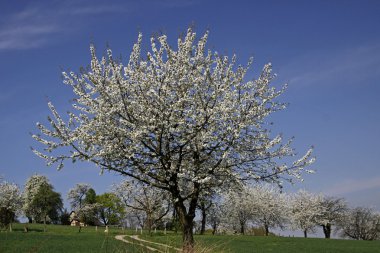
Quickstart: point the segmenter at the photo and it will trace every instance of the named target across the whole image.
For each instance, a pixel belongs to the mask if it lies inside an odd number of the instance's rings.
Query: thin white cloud
[[[91,4],[78,1],[77,3],[71,4],[65,2],[57,6],[40,5],[36,4],[32,6],[27,7],[20,11],[6,16],[3,15],[1,22],[3,24],[0,28],[0,50],[27,49],[40,47],[53,40],[59,35],[71,33],[74,31],[73,27],[79,29],[78,25],[72,25],[79,19],[86,18],[95,14],[102,14],[126,11],[126,5],[116,5],[100,3]],[[80,22],[81,25],[88,25],[89,22]]]
[[[30,25],[20,26],[1,30],[0,33],[0,49],[26,49],[39,47],[45,44],[47,40],[46,36],[59,31],[59,28],[54,25],[45,25],[34,24]]]
[[[107,2],[95,0],[69,0],[67,1],[54,1],[49,3],[34,1],[25,6],[25,8],[17,12],[6,15],[0,15],[0,50],[4,51],[6,50],[27,49],[40,47],[57,39],[58,36],[70,34],[96,21],[98,16],[112,13],[127,14],[140,13],[143,9],[144,5],[152,6],[152,8],[180,8],[195,4],[197,0],[170,0],[154,1],[156,0],[126,1],[117,0]]]
[[[358,180],[354,179],[345,180],[334,185],[330,188],[331,189],[326,190],[326,194],[333,195],[342,195],[359,192],[362,191],[376,188],[380,188],[380,177],[373,177],[371,178]]]
[[[369,77],[380,76],[380,43],[377,42],[372,44],[349,49],[339,50],[335,52],[316,52],[294,59],[293,62],[282,70],[286,75],[290,76],[289,81],[291,85],[301,86],[318,85],[346,85],[352,83],[357,83],[364,80]]]

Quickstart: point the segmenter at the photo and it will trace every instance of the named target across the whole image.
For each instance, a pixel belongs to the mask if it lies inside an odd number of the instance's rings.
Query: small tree
[[[291,200],[290,201],[291,205],[290,216],[293,229],[301,229],[304,234],[305,239],[309,232],[315,232],[315,226],[320,223],[322,212],[323,214],[323,208],[321,205],[322,200],[322,196],[320,195],[313,194],[303,190],[301,190],[295,194],[291,196]]]
[[[97,207],[98,205],[97,214],[98,216],[100,221],[105,225],[115,224],[119,223],[123,216],[125,212],[122,202],[115,194],[111,193],[105,193],[97,196]]]
[[[285,89],[277,90],[269,84],[274,80],[271,64],[266,64],[257,79],[247,81],[245,77],[251,63],[246,67],[236,65],[236,55],[231,58],[206,50],[207,33],[196,42],[196,34],[189,28],[186,37],[178,39],[178,50],[169,46],[166,35],[159,36],[159,47],[155,38],[151,38],[151,50],[145,57],[141,56],[142,35],[140,34],[126,65],[114,59],[111,50],[107,49],[107,56],[99,60],[95,53],[95,48],[91,46],[91,68],[87,71],[79,74],[63,72],[64,82],[72,87],[76,97],[73,104],[74,112],[69,112],[69,119],[66,123],[50,101],[48,104],[54,118],[48,118],[49,128],[37,122],[37,126],[45,137],[33,134],[34,138],[45,146],[46,154],[35,150],[36,154],[46,160],[48,165],[57,163],[59,169],[63,167],[63,161],[67,159],[74,161],[78,160],[94,162],[103,170],[114,171],[150,186],[159,188],[170,193],[183,230],[183,248],[185,252],[194,252],[193,225],[200,194],[210,189],[218,189],[226,183],[233,185],[250,180],[274,182],[291,181],[300,177],[305,167],[312,163],[311,150],[303,157],[288,165],[278,159],[295,155],[290,141],[285,143],[280,135],[276,136],[271,135],[267,118],[274,112],[284,109],[286,104],[276,101]]]
[[[70,213],[66,210],[68,209],[64,209],[61,214],[59,218],[60,220],[60,224],[63,225],[70,225]]]
[[[207,192],[209,193],[203,193],[199,198],[198,207],[201,213],[201,226],[200,233],[202,236],[205,232],[207,219],[207,215],[209,211],[212,206],[213,202],[213,197],[214,195],[215,194]]]
[[[53,190],[54,189],[52,185],[47,183],[43,183],[40,187],[36,195],[35,195],[31,204],[32,209],[37,211],[36,220],[42,220],[44,224],[44,231],[46,231],[46,224],[48,219],[54,222],[59,220],[60,213],[62,212],[63,206],[61,195]]]
[[[73,188],[69,190],[67,197],[70,203],[72,210],[74,210],[82,222],[94,224],[95,220],[95,214],[97,206],[96,205],[96,194],[89,184],[79,183]],[[79,226],[79,232],[81,232],[81,226]]]
[[[328,197],[324,196],[321,203],[322,209],[323,211],[320,218],[320,223],[318,223],[322,226],[325,237],[326,238],[330,238],[332,229],[332,225],[336,225],[342,222],[342,221],[345,217],[348,210],[347,205],[344,199],[342,198]]]
[[[166,216],[171,209],[171,201],[169,196],[166,191],[157,188],[153,188],[143,184],[131,181],[126,180],[115,186],[113,192],[122,200],[127,209],[132,211],[136,216],[139,220],[142,226],[147,228],[150,234],[152,228],[160,222],[164,216]]]
[[[32,204],[33,201],[38,192],[41,185],[49,183],[47,177],[45,176],[35,174],[28,178],[25,184],[23,195],[23,210],[25,215],[28,219],[29,223],[36,221],[36,217],[38,213],[38,210],[35,210],[33,205]]]
[[[76,185],[74,188],[70,189],[68,193],[67,198],[69,201],[72,209],[75,210],[81,209],[85,198],[86,196],[86,194],[91,187],[89,184],[81,183],[80,184],[76,184]]]
[[[226,211],[227,220],[231,223],[234,229],[237,225],[241,234],[245,234],[247,224],[252,218],[253,213],[252,206],[253,204],[251,200],[250,191],[248,187],[244,187],[239,191],[231,191],[223,197],[223,206]]]
[[[225,214],[223,208],[220,204],[219,202],[213,202],[210,208],[209,209],[207,217],[207,222],[212,228],[212,234],[214,235],[217,233],[219,225],[222,223],[223,218]]]
[[[21,193],[18,186],[15,184],[4,181],[0,182],[0,226],[5,227],[9,226],[9,230],[12,231],[12,223],[17,215],[21,210],[22,204],[22,200]]]
[[[286,196],[277,189],[267,185],[262,186],[258,186],[250,188],[250,195],[252,203],[252,213],[253,221],[259,225],[264,227],[266,236],[270,235],[269,234],[269,228],[279,228],[283,229],[287,221],[288,213],[288,209],[286,203]]]
[[[356,207],[358,208],[351,209],[340,223],[338,226],[338,230],[340,230],[342,236],[347,237],[358,240],[375,240],[380,238],[380,213],[375,213],[372,209],[368,208],[360,207]]]
[[[97,208],[98,206],[96,202],[96,195],[97,197],[95,190],[92,188],[90,188],[86,193],[86,195],[84,201],[84,208],[82,208],[81,212],[85,214],[83,215],[84,219],[84,222],[88,224],[89,225],[95,225],[96,221],[97,221],[96,214]]]

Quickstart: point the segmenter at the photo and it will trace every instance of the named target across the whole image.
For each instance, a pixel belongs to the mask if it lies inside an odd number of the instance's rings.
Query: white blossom
[[[313,194],[308,192],[304,190],[301,190],[294,194],[290,197],[291,209],[291,222],[293,229],[300,229],[304,232],[304,236],[307,237],[308,232],[315,232],[315,226],[321,222],[324,209],[321,203],[322,203],[323,198],[321,194]]]
[[[90,161],[98,165],[100,169],[113,171],[148,185],[169,191],[173,199],[179,199],[174,204],[179,215],[194,217],[199,194],[207,189],[218,188],[224,185],[233,185],[247,180],[262,181],[280,184],[284,181],[300,180],[302,172],[309,172],[304,168],[312,163],[311,150],[299,160],[289,164],[279,164],[282,158],[295,156],[294,150],[290,147],[292,140],[286,141],[277,136],[272,136],[268,128],[267,119],[272,113],[284,109],[286,104],[278,101],[278,97],[285,91],[286,85],[278,91],[271,84],[275,76],[272,72],[272,64],[266,64],[257,78],[248,81],[246,75],[251,65],[252,60],[245,66],[236,66],[236,55],[231,58],[206,49],[208,31],[197,42],[195,32],[189,28],[185,37],[178,39],[177,49],[170,47],[166,35],[151,39],[151,49],[144,58],[141,52],[143,34],[139,34],[126,65],[114,59],[109,48],[103,58],[99,60],[93,46],[90,47],[91,55],[90,71],[81,73],[63,72],[64,83],[71,87],[75,95],[72,112],[68,112],[68,120],[59,114],[51,102],[48,103],[52,116],[47,125],[37,124],[41,134],[32,136],[46,148],[35,153],[46,160],[48,165],[57,164],[58,168],[63,168],[63,160],[82,161]]]
[[[7,182],[6,181],[2,181],[1,183],[0,181],[0,208],[3,208],[15,214],[19,214],[21,213],[22,201],[21,193],[19,188],[16,184]]]

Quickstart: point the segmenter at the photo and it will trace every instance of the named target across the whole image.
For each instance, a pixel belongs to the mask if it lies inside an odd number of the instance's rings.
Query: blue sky
[[[120,180],[119,176],[111,174],[99,175],[99,171],[90,164],[69,164],[61,171],[46,167],[43,161],[30,152],[30,146],[37,146],[29,132],[36,132],[35,122],[45,120],[49,113],[46,101],[51,100],[62,113],[70,109],[71,90],[61,82],[61,70],[78,71],[81,66],[89,66],[89,45],[94,42],[100,56],[109,44],[115,54],[127,57],[139,31],[143,32],[145,47],[149,46],[149,36],[165,32],[173,44],[180,33],[185,31],[189,25],[193,25],[199,35],[209,28],[210,32],[208,47],[229,55],[236,53],[241,62],[246,62],[250,56],[254,56],[254,76],[266,62],[272,62],[277,75],[276,86],[288,81],[289,87],[282,100],[290,103],[289,108],[273,117],[275,124],[273,132],[283,132],[286,137],[296,136],[294,148],[301,154],[314,144],[317,161],[313,167],[318,173],[304,177],[306,181],[286,188],[292,191],[302,188],[312,191],[345,197],[351,204],[371,206],[380,210],[380,148],[378,144],[380,139],[380,34],[380,1],[279,1],[202,1],[198,0],[178,1],[173,0],[111,1],[11,1],[3,0],[0,4],[0,144],[0,175],[22,186],[27,178],[35,173],[47,175],[57,190],[65,197],[69,189],[79,182],[91,183],[98,193],[106,191],[111,184]]]

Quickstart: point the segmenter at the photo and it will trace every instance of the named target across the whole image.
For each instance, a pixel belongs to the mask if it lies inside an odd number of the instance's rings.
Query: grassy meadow
[[[0,253],[17,253],[21,252],[40,253],[58,253],[79,252],[83,253],[88,252],[100,253],[107,252],[142,252],[141,247],[134,245],[124,243],[115,239],[115,235],[125,233],[120,229],[110,228],[109,233],[104,233],[104,228],[99,228],[97,232],[94,227],[83,227],[80,233],[78,231],[78,227],[74,227],[57,225],[47,225],[47,231],[43,232],[43,225],[39,224],[28,224],[29,230],[28,234],[24,232],[24,224],[13,224],[13,231],[11,232],[2,230],[0,233]]]
[[[313,238],[278,237],[272,236],[268,237],[260,236],[222,235],[195,235],[195,239],[200,253],[205,249],[206,252],[221,253],[274,253],[344,253],[380,253],[380,241],[362,241],[333,239]],[[141,238],[148,240],[170,245],[176,247],[181,247],[181,236],[172,234],[164,236],[160,235],[155,236],[143,235]]]
[[[58,225],[47,225],[47,232],[43,232],[43,225],[37,224],[28,224],[30,231],[27,233],[24,232],[24,224],[14,224],[13,232],[3,231],[0,232],[0,253],[14,253],[18,252],[43,253],[79,252],[83,253],[90,252],[130,252],[134,253],[141,252],[152,252],[137,245],[139,243],[129,244],[119,241],[114,238],[117,235],[122,234],[133,235],[135,231],[110,228],[109,233],[104,233],[104,228],[99,228],[97,232],[94,227],[83,227],[81,233],[78,232],[78,227],[62,226]],[[195,239],[197,243],[197,252],[208,253],[247,253],[251,252],[256,253],[329,253],[380,253],[380,241],[361,241],[347,240],[307,238],[279,237],[269,236],[271,237],[230,235],[196,235]],[[165,235],[159,232],[153,235],[143,234],[140,238],[146,240],[169,245],[179,248],[181,247],[181,235],[172,233]],[[143,244],[156,248],[162,252],[178,252],[173,249],[151,243],[145,243]],[[133,239],[127,238],[130,242]]]

